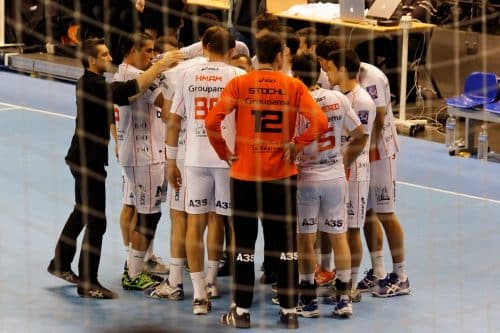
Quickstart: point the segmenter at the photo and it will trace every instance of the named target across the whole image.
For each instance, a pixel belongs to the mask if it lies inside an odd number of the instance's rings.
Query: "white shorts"
[[[138,213],[147,214],[157,213],[161,212],[162,192],[163,192],[162,187],[164,180],[164,163],[158,163],[146,166],[123,167],[126,176],[134,195],[134,205]]]
[[[372,161],[370,164],[371,181],[370,182],[370,191],[367,210],[372,209],[377,213],[392,213],[395,211],[396,189],[396,161],[395,156],[389,158],[380,160]]]
[[[230,186],[229,168],[210,168],[185,166],[186,200],[185,204],[187,213],[192,214],[204,214],[213,211],[220,215],[231,216]]]
[[[349,181],[348,184],[347,215],[348,228],[363,228],[365,221],[370,181],[366,180],[364,181]]]
[[[125,174],[125,172],[122,168],[122,203],[125,205],[134,206],[135,204],[135,193],[132,189],[128,180],[128,179]]]
[[[170,208],[171,209],[184,212],[185,210],[185,180],[184,159],[179,160],[179,158],[176,163],[181,175],[182,183],[178,191],[176,191],[171,187],[169,188],[167,196],[167,202]]]
[[[343,177],[326,181],[298,181],[297,196],[297,233],[314,233],[318,231],[335,234],[347,232],[346,211],[347,185],[346,179]]]

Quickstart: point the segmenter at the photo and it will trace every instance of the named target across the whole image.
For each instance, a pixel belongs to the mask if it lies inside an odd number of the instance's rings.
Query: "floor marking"
[[[500,200],[491,199],[487,198],[470,195],[464,194],[462,193],[445,190],[415,184],[398,181],[396,182],[399,184],[422,189],[430,190],[442,193],[449,194],[457,196],[460,196],[472,199],[479,200],[500,204]]]
[[[69,119],[75,119],[75,117],[73,116],[57,113],[43,110],[39,109],[21,106],[7,103],[0,102],[0,106],[5,106],[8,108],[4,109],[0,109],[0,111],[7,110],[24,110],[43,114],[53,116]]]

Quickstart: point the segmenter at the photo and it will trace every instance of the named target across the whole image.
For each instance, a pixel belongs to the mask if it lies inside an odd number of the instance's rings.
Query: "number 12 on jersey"
[[[194,116],[195,120],[205,120],[209,110],[215,105],[218,100],[218,98],[212,98],[208,99],[207,97],[195,97],[194,101],[195,109]]]

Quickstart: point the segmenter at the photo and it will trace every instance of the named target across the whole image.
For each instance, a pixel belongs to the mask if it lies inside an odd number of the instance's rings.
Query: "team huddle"
[[[334,39],[329,37],[313,42],[301,36],[297,41],[282,35],[274,17],[265,14],[257,19],[256,58],[235,52],[237,43],[227,30],[213,25],[202,34],[201,41],[190,48],[192,57],[163,72],[145,92],[128,105],[115,105],[115,124],[111,126],[117,145],[116,155],[123,171],[123,204],[121,226],[126,255],[122,284],[124,289],[143,290],[146,296],[176,301],[185,299],[183,271],[188,268],[193,287],[192,308],[194,315],[207,314],[211,309],[211,302],[220,296],[217,276],[224,247],[228,254],[233,282],[232,304],[220,321],[226,326],[249,328],[255,278],[255,246],[259,220],[263,229],[267,255],[274,264],[273,302],[280,305],[279,322],[288,328],[298,328],[297,315],[310,318],[319,317],[318,297],[324,297],[333,305],[333,316],[350,317],[353,313],[352,303],[361,301],[361,293],[369,292],[376,298],[410,294],[410,287],[405,267],[403,231],[395,214],[396,155],[399,147],[391,106],[389,83],[384,73],[374,66],[360,61],[355,51],[339,47]],[[155,39],[146,33],[139,33],[124,45],[125,55],[113,81],[127,81],[141,76],[155,61],[156,52],[165,53],[177,48],[169,39]],[[161,205],[165,200],[169,209],[171,224],[169,265],[164,264],[152,252],[156,229],[161,216]],[[361,231],[363,228],[369,250],[372,267],[360,281],[358,276],[362,258]],[[383,226],[392,254],[393,270],[387,274],[382,253]],[[205,245],[209,263],[205,272]],[[168,278],[159,278],[159,274],[167,274]]]

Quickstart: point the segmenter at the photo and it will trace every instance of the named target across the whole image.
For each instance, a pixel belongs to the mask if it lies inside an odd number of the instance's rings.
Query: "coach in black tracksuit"
[[[48,272],[71,283],[78,283],[78,294],[83,297],[102,298],[116,298],[116,294],[100,285],[97,279],[103,235],[106,229],[105,202],[105,184],[106,174],[105,167],[108,162],[108,145],[110,134],[110,124],[114,123],[113,103],[120,105],[130,104],[134,97],[144,91],[161,72],[169,68],[183,57],[177,52],[169,53],[134,81],[106,83],[103,74],[108,68],[112,60],[109,50],[102,39],[91,39],[85,41],[82,46],[83,55],[82,62],[85,69],[84,75],[79,79],[76,87],[77,105],[76,127],[69,150],[65,159],[75,180],[75,206],[65,225],[57,243],[54,256],[48,267]],[[76,239],[86,225],[79,262],[79,278],[71,271],[71,264],[76,252]]]

